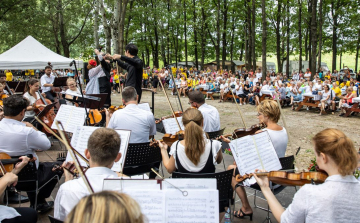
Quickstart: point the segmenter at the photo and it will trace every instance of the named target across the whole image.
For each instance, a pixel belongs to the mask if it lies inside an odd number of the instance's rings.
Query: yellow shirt
[[[326,80],[327,79],[330,79],[332,77],[329,75],[325,75]]]
[[[347,87],[351,86],[350,85],[350,81],[347,81],[346,84]]]
[[[12,81],[13,79],[13,75],[10,71],[6,73],[6,81]]]
[[[197,87],[195,86],[199,85],[199,80],[195,80],[195,78],[192,82],[192,87]]]
[[[185,72],[180,73],[183,74],[187,79],[187,73]]]
[[[341,89],[338,87],[334,88],[333,91],[334,91],[336,96],[339,97],[341,96]]]
[[[34,70],[29,70],[30,75],[34,76],[32,75],[34,75]]]
[[[192,85],[192,80],[191,79],[187,79],[187,83],[188,87],[191,87]]]
[[[29,70],[25,70],[25,76],[28,76],[29,74]]]
[[[148,74],[147,73],[143,73],[143,79],[146,80],[148,79]]]
[[[116,74],[113,76],[113,80],[114,78],[115,83],[119,83],[119,75]]]

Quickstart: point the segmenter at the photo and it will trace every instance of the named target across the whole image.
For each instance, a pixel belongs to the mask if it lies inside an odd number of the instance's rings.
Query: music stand
[[[25,89],[26,83],[26,81],[20,81],[20,83],[16,81],[8,81],[7,83],[10,89],[7,90],[13,89],[15,92],[16,93],[23,93]]]
[[[107,97],[108,93],[102,93],[100,94],[86,94],[86,96],[97,97],[101,98],[99,99],[101,100],[96,103],[97,102],[93,102],[92,107],[89,107],[89,105],[86,106],[89,108],[98,109],[103,108]]]
[[[67,82],[68,77],[57,77],[54,79],[53,86],[54,87],[58,87],[67,86],[66,82]]]

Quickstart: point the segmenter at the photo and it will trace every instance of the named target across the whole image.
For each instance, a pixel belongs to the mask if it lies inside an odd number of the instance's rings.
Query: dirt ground
[[[342,131],[353,140],[356,148],[360,146],[359,134],[360,130],[360,116],[351,116],[348,118],[338,116],[339,113],[324,115],[326,116],[320,116],[314,109],[309,111],[305,109],[298,112],[296,111],[292,111],[290,107],[286,107],[282,109],[285,119],[289,140],[288,147],[286,153],[287,156],[295,154],[298,148],[301,147],[300,151],[296,157],[296,168],[299,170],[307,169],[311,159],[315,157],[312,148],[311,138],[318,132],[327,128],[336,128]],[[215,100],[206,100],[206,103],[211,105],[217,108],[220,114],[221,128],[225,128],[225,134],[230,134],[234,129],[244,127],[243,123],[235,103],[230,102],[218,103],[217,97]],[[170,115],[171,111],[169,105],[163,92],[158,89],[158,93],[155,96],[155,117],[158,118],[165,116]],[[258,123],[256,107],[248,104],[240,106],[247,127]],[[180,110],[180,109],[177,97],[170,95],[170,91],[168,89],[167,91],[170,101],[175,111]],[[141,103],[147,102],[151,105],[151,92],[143,91]],[[120,105],[120,94],[113,95],[112,96],[113,105]],[[188,98],[181,97],[181,102],[184,110],[190,107],[188,104]],[[282,118],[279,122],[280,125],[284,126]]]

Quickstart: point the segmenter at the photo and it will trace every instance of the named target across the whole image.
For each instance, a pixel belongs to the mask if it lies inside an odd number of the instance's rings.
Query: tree
[[[264,0],[262,0],[262,69],[262,79],[265,80],[266,78],[266,66],[267,68],[266,59],[266,55],[267,51],[266,50],[267,30],[266,13],[266,1]]]

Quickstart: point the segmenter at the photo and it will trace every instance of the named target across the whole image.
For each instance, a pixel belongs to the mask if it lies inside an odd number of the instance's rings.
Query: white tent
[[[23,40],[19,43],[7,51],[0,55],[0,70],[10,69],[11,70],[39,69],[44,69],[48,64],[50,61],[54,69],[63,69],[70,68],[69,64],[71,63],[72,59],[62,56],[52,51],[43,45],[31,36],[28,36]],[[76,64],[79,70],[83,67],[83,61],[76,61]]]

